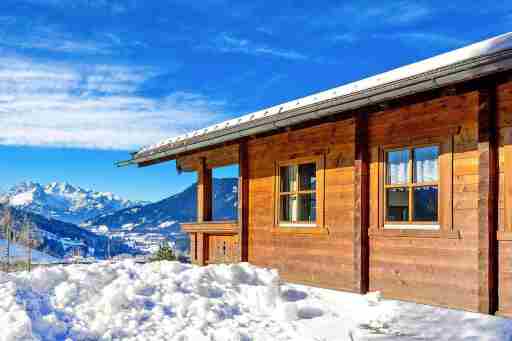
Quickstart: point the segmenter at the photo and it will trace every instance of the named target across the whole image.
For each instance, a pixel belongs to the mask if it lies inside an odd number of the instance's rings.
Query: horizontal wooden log
[[[238,233],[239,229],[239,225],[237,221],[205,221],[201,222],[182,223],[181,227],[184,232],[191,233],[199,233],[197,232],[206,233]]]

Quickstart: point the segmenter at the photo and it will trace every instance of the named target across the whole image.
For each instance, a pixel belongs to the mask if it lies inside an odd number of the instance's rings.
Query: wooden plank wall
[[[242,177],[248,190],[247,204],[247,235],[239,240],[248,247],[242,258],[256,265],[277,268],[286,280],[355,292],[380,291],[387,297],[474,311],[490,312],[494,309],[492,277],[497,275],[490,256],[499,251],[498,306],[500,314],[512,316],[512,212],[512,81],[504,81],[498,85],[490,83],[496,107],[496,120],[499,133],[497,170],[493,171],[488,152],[493,147],[485,135],[492,116],[485,116],[489,95],[482,89],[453,91],[441,97],[368,114],[244,141],[243,148],[228,146],[229,152],[221,156],[217,152],[180,158],[181,164],[189,169],[206,157],[216,165],[222,165],[240,157],[246,167]],[[393,144],[411,144],[426,138],[449,139],[451,148],[450,162],[453,179],[451,186],[453,211],[444,233],[416,235],[412,232],[401,234],[379,233],[379,146]],[[275,211],[276,165],[281,161],[320,155],[325,159],[325,193],[324,213],[325,229],[320,233],[302,233],[281,230],[275,226]],[[203,259],[206,251],[202,234],[193,236],[197,261]],[[494,171],[499,172],[498,199],[493,199],[493,185],[489,178]],[[493,225],[498,227],[498,245],[493,244]],[[372,232],[368,241],[364,240],[366,224]],[[499,209],[492,213],[493,200],[498,201]],[[367,206],[369,216],[358,214]],[[357,148],[356,143],[367,148]],[[497,214],[498,224],[493,222]]]
[[[206,167],[210,169],[217,167],[220,167],[238,163],[239,155],[239,148],[238,144],[232,144],[230,145],[222,146],[212,149],[207,150],[185,155],[178,156],[176,160],[177,164],[177,168],[183,171],[197,171],[202,165],[204,159],[206,162]]]
[[[355,143],[355,123],[353,119],[329,123],[252,140],[248,141],[249,167],[249,241],[248,258],[251,263],[262,266],[277,268],[285,279],[325,287],[360,292],[360,274],[355,272],[353,237],[354,233],[355,183],[354,179]],[[325,156],[325,233],[303,234],[281,231],[274,227],[274,179],[276,163],[293,158],[308,157],[321,154]]]
[[[449,137],[454,133],[453,160],[453,227],[463,238],[455,239],[444,237],[420,238],[413,235],[402,236],[370,235],[370,291],[382,291],[384,296],[429,304],[439,305],[478,311],[478,222],[478,204],[479,200],[478,187],[479,171],[477,137],[478,129],[477,122],[478,92],[474,91],[463,94],[447,96],[397,109],[383,111],[370,116],[368,124],[368,135],[370,149],[392,143],[412,143],[416,140],[426,137]],[[371,173],[370,184],[370,195],[379,190],[378,177],[374,176],[378,162],[376,153],[372,153],[370,164]],[[372,200],[370,204],[371,218],[370,225],[371,229],[378,229],[377,220],[379,213],[378,203]]]
[[[498,184],[497,180],[498,172],[497,154],[496,93],[497,88],[495,82],[484,82],[478,92],[478,109],[477,113],[478,135],[479,192],[478,211],[479,209],[478,230],[479,248],[478,259],[479,277],[478,284],[479,288],[478,297],[478,311],[484,313],[494,313],[497,309],[497,244],[496,240],[497,224],[497,200]]]
[[[498,301],[499,307],[498,314],[510,317],[512,317],[512,80],[498,85],[497,96],[497,117],[499,132],[499,197],[498,242],[499,257],[498,261],[499,269],[499,297]]]

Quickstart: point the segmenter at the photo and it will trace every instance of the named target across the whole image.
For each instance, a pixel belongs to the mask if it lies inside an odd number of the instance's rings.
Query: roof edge
[[[207,147],[212,147],[219,144],[245,137],[274,130],[318,118],[355,109],[393,99],[480,78],[492,74],[512,69],[512,47],[486,55],[473,57],[456,63],[411,76],[405,78],[337,97],[330,98],[319,102],[283,111],[278,114],[260,118],[237,125],[186,139],[161,146],[149,152],[143,150],[132,154],[131,160],[117,162],[116,166],[121,167],[136,164],[140,166],[146,163],[157,164],[159,159],[171,160],[179,154],[190,152]]]

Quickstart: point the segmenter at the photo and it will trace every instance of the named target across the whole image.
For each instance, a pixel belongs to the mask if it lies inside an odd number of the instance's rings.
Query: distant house
[[[80,240],[76,240],[69,238],[62,238],[60,241],[64,250],[66,254],[74,258],[86,257],[89,248],[87,246],[84,242]]]
[[[181,225],[191,238],[191,255],[195,264],[247,261],[260,266],[277,268],[286,280],[360,293],[379,290],[387,297],[487,313],[512,315],[512,32],[470,46],[356,82],[265,109],[143,148],[119,166],[134,164],[144,167],[176,159],[178,170],[198,173],[198,221]],[[238,163],[240,174],[238,221],[212,221],[212,168]]]

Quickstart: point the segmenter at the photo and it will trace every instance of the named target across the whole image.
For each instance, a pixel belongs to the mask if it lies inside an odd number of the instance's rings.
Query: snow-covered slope
[[[512,336],[512,320],[404,302],[383,300],[376,292],[365,296],[309,287],[282,283],[277,272],[245,264],[215,265],[200,267],[172,262],[161,262],[138,265],[130,261],[113,264],[106,262],[89,265],[75,265],[38,268],[31,273],[23,272],[10,274],[0,273],[0,341],[31,340],[169,340],[192,341],[284,340],[313,341],[401,340],[464,341],[482,340],[489,341],[510,340]]]
[[[26,224],[30,225],[32,229],[31,235],[37,250],[53,256],[57,258],[63,258],[69,255],[72,246],[80,246],[83,252],[82,254],[90,257],[103,258],[109,254],[113,256],[124,253],[136,254],[138,251],[128,246],[119,240],[109,240],[104,236],[99,235],[70,223],[63,222],[58,220],[50,219],[34,213],[0,204],[0,219],[6,215],[9,209],[13,222],[12,227],[17,237],[23,238],[23,230]],[[0,229],[0,239],[5,239],[3,229]]]
[[[29,249],[25,246],[14,243],[10,243],[10,249],[9,258],[11,262],[23,261],[27,261],[29,254]],[[51,256],[45,253],[33,249],[30,256],[32,263],[37,264],[43,264],[60,262],[63,260]],[[0,262],[5,262],[7,255],[5,251],[7,247],[7,241],[4,239],[0,239]]]
[[[110,193],[97,192],[85,189],[65,183],[60,183],[54,182],[47,185],[42,185],[35,182],[24,182],[13,187],[5,194],[0,196],[0,202],[15,207],[45,216],[51,218],[66,222],[77,224],[85,220],[104,214],[108,214],[116,211],[134,206],[146,204],[143,202],[137,202],[126,200]]]

